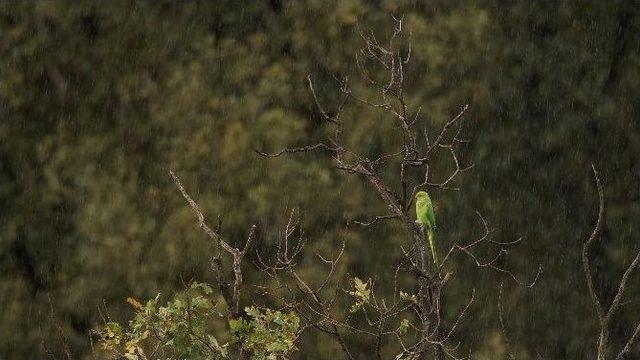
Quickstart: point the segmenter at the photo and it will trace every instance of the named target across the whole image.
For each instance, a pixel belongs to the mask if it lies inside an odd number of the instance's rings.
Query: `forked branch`
[[[187,192],[179,178],[173,171],[168,171],[179,191],[193,211],[198,221],[198,226],[203,229],[210,238],[232,257],[232,268],[234,276],[233,286],[224,279],[220,259],[217,255],[212,258],[212,267],[216,274],[219,287],[230,309],[229,318],[236,318],[239,314],[240,309],[239,306],[243,282],[242,261],[252,243],[255,233],[256,225],[252,225],[249,230],[247,237],[242,248],[235,248],[230,245],[221,237],[219,233],[211,229],[206,223],[205,217],[200,207]]]
[[[605,360],[607,356],[609,345],[609,339],[610,323],[620,306],[623,295],[627,287],[628,281],[633,272],[638,266],[640,262],[640,250],[628,266],[623,274],[615,294],[614,298],[608,307],[603,306],[603,302],[596,291],[593,279],[593,274],[589,259],[589,251],[591,247],[597,240],[602,231],[604,216],[604,201],[603,188],[596,168],[592,165],[593,172],[596,183],[598,194],[598,215],[595,227],[591,234],[583,244],[582,255],[583,270],[586,280],[590,297],[591,297],[599,322],[600,330],[597,347],[597,360]],[[639,323],[621,351],[617,355],[616,359],[624,359],[630,352],[640,333],[640,323]]]

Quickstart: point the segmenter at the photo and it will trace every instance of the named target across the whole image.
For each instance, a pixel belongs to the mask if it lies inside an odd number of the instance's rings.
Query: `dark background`
[[[325,155],[304,155],[273,160],[259,159],[252,149],[272,150],[311,142],[327,134],[306,85],[306,74],[313,76],[321,99],[329,104],[338,97],[333,75],[349,76],[358,84],[354,55],[362,42],[357,30],[373,30],[381,39],[393,32],[391,14],[404,15],[405,35],[411,35],[412,60],[407,72],[409,101],[414,110],[420,105],[424,127],[431,132],[469,103],[465,133],[473,141],[465,148],[463,162],[476,164],[459,182],[460,191],[435,191],[441,249],[482,233],[474,211],[484,213],[501,242],[524,237],[501,264],[528,281],[541,264],[543,272],[534,288],[524,288],[495,273],[477,270],[467,258],[456,258],[457,271],[447,294],[448,315],[453,318],[475,286],[479,298],[455,337],[474,359],[502,359],[506,349],[497,314],[498,287],[504,282],[505,325],[513,351],[522,359],[593,359],[597,326],[581,270],[580,249],[595,223],[596,195],[590,165],[599,168],[605,189],[606,212],[603,236],[592,252],[597,288],[608,304],[625,267],[638,249],[640,202],[640,4],[636,1],[351,1],[157,2],[20,1],[0,3],[0,359],[41,359],[46,349],[59,358],[65,341],[77,359],[90,358],[89,331],[100,323],[99,307],[122,321],[132,314],[123,299],[130,295],[140,299],[176,292],[187,280],[213,281],[207,266],[212,244],[196,226],[192,215],[166,173],[173,168],[212,220],[220,215],[227,238],[241,238],[252,223],[259,224],[259,246],[269,247],[292,207],[300,207],[311,251],[301,271],[312,279],[323,270],[311,250],[330,251],[338,246],[346,220],[381,214],[385,210],[361,180],[338,173]],[[398,227],[384,225],[371,229],[349,228],[346,263],[341,272],[384,281],[393,270],[390,262],[404,238]],[[369,154],[379,153],[393,142],[391,121],[381,113],[355,105],[347,113],[350,142]],[[617,348],[640,318],[638,278],[635,274],[612,330],[612,343]],[[300,344],[299,358],[340,358],[338,347],[327,338],[310,334]],[[349,339],[364,358],[368,344],[362,339]],[[260,280],[249,265],[248,282]],[[264,300],[248,297],[245,304]]]

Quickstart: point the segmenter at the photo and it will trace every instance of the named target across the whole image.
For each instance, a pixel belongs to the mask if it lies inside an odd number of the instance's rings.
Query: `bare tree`
[[[596,224],[593,231],[583,244],[582,251],[582,262],[584,275],[587,283],[588,289],[600,327],[597,345],[597,360],[605,360],[608,358],[610,343],[609,333],[613,316],[617,313],[620,308],[622,299],[628,285],[628,281],[631,275],[640,263],[640,250],[635,257],[627,267],[623,274],[611,303],[608,307],[604,305],[601,298],[596,291],[596,288],[593,281],[593,271],[590,264],[589,255],[589,251],[601,234],[604,220],[604,193],[602,184],[595,166],[591,166],[593,171],[598,193],[598,214]],[[640,321],[636,326],[634,331],[629,337],[624,346],[617,354],[616,360],[627,359],[633,346],[640,335]]]
[[[291,296],[284,298],[271,290],[265,290],[299,313],[308,326],[334,336],[342,347],[347,358],[353,358],[343,334],[359,334],[372,337],[377,358],[382,358],[382,346],[389,340],[397,340],[402,350],[398,359],[459,358],[459,351],[450,343],[452,335],[475,300],[475,288],[457,317],[447,322],[443,317],[443,292],[454,274],[450,269],[455,254],[461,254],[472,260],[477,267],[497,271],[525,286],[532,286],[537,280],[540,270],[530,283],[521,282],[510,270],[497,265],[507,252],[504,248],[519,243],[520,239],[509,242],[494,242],[486,219],[477,212],[484,231],[477,239],[452,245],[440,263],[433,263],[423,227],[415,222],[412,210],[414,196],[420,190],[426,188],[455,191],[457,179],[473,166],[463,164],[459,156],[460,145],[469,141],[460,137],[468,104],[430,136],[423,128],[418,110],[411,109],[406,97],[405,70],[411,57],[411,42],[403,48],[401,42],[403,21],[395,18],[394,32],[386,42],[381,42],[371,33],[360,33],[364,45],[356,56],[359,71],[365,86],[376,94],[374,99],[358,94],[346,79],[337,80],[339,87],[339,99],[334,111],[327,111],[316,92],[311,76],[307,78],[310,91],[322,120],[334,130],[325,141],[303,146],[285,148],[275,153],[255,151],[263,157],[276,158],[286,154],[321,152],[330,154],[335,167],[346,174],[361,177],[389,212],[367,221],[351,222],[363,226],[373,226],[382,221],[397,221],[405,230],[407,242],[401,248],[404,256],[396,261],[396,275],[403,271],[411,274],[415,281],[415,294],[404,294],[389,301],[377,297],[372,283],[359,282],[361,296],[371,296],[367,299],[366,327],[359,327],[351,323],[348,316],[340,316],[335,307],[340,292],[336,290],[332,296],[324,298],[319,294],[329,281],[344,250],[344,243],[339,253],[332,259],[319,258],[330,266],[327,277],[315,287],[307,283],[296,271],[296,257],[305,245],[301,235],[293,244],[291,238],[298,226],[293,213],[279,244],[275,261],[269,262],[260,257],[260,267],[272,277],[293,277],[296,289],[282,282]],[[345,142],[345,107],[354,102],[381,111],[395,124],[403,142],[397,147],[370,158]],[[433,174],[434,161],[444,154],[451,159],[451,168],[448,174]],[[489,242],[500,249],[486,261],[474,253],[478,247]],[[413,311],[417,320],[416,324],[404,322],[399,328],[395,320],[405,311]],[[403,335],[407,328],[417,333],[409,343]],[[395,174],[397,179],[391,182],[385,174]],[[297,290],[304,297],[294,296]],[[357,292],[342,291],[352,295]]]

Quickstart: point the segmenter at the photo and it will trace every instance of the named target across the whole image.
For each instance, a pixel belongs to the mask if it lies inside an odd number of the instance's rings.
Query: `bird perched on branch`
[[[417,218],[416,222],[421,225],[424,229],[429,242],[430,250],[431,251],[434,263],[437,263],[437,257],[434,240],[436,229],[435,214],[432,201],[427,192],[423,191],[416,192],[416,212]]]

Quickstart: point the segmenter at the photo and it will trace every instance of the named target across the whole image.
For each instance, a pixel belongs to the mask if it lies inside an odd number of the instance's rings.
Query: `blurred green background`
[[[327,134],[305,83],[310,73],[322,101],[330,104],[338,95],[333,75],[348,76],[358,85],[354,54],[362,44],[357,29],[372,29],[381,39],[393,32],[391,14],[402,15],[413,45],[407,82],[410,105],[421,110],[424,126],[432,132],[465,104],[470,104],[465,135],[473,140],[465,149],[464,162],[476,165],[460,182],[460,192],[436,192],[442,246],[477,236],[481,231],[474,210],[487,216],[498,240],[526,239],[501,263],[528,280],[541,264],[543,272],[534,288],[523,288],[492,272],[477,271],[467,258],[456,258],[458,269],[447,294],[448,315],[453,318],[474,286],[479,300],[454,337],[476,359],[499,359],[507,356],[497,314],[497,288],[504,281],[505,324],[513,350],[523,359],[590,359],[595,348],[596,322],[581,271],[579,248],[593,226],[596,206],[590,163],[597,165],[605,186],[606,220],[602,241],[593,251],[598,290],[609,303],[623,269],[638,249],[640,221],[640,3],[636,1],[336,1],[221,1],[8,1],[0,3],[0,359],[62,358],[66,341],[75,359],[91,358],[89,331],[101,322],[100,309],[123,321],[132,313],[123,299],[130,295],[140,299],[176,292],[187,280],[214,281],[207,264],[213,245],[196,226],[193,216],[166,173],[173,168],[213,221],[220,215],[226,237],[240,239],[251,224],[258,223],[260,247],[269,247],[292,207],[301,207],[310,248],[328,252],[339,245],[346,220],[382,214],[384,209],[359,178],[346,177],[331,167],[327,155],[303,155],[273,160],[259,159],[252,149],[276,150],[284,146],[309,143]],[[392,262],[381,261],[380,253],[397,254],[404,235],[397,227],[383,225],[374,229],[349,228],[345,273],[382,280],[391,278]],[[376,154],[393,142],[394,130],[385,114],[356,106],[348,110],[349,140],[364,152]],[[618,347],[640,318],[640,288],[637,273],[612,331],[612,343]],[[319,334],[303,337],[297,357],[319,359],[341,358],[338,346]],[[310,251],[301,271],[312,279],[323,269]],[[362,339],[350,338],[359,358],[367,358],[368,344]],[[248,282],[258,279],[254,266],[248,266]],[[263,299],[244,298],[245,305]]]

